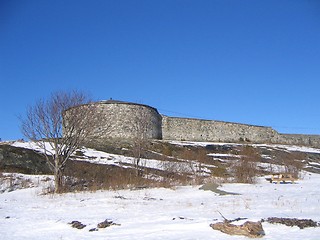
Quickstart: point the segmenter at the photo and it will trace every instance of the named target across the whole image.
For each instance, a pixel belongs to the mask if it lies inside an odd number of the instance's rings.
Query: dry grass
[[[235,161],[231,168],[234,175],[234,178],[235,182],[244,183],[255,183],[256,181],[256,177],[258,176],[259,172],[258,168],[257,167],[257,162],[259,162],[261,157],[260,156],[255,149],[251,146],[245,146],[240,150],[239,155],[241,156],[239,160]]]

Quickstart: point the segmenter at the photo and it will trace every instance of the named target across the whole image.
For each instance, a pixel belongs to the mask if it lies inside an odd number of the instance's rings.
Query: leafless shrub
[[[221,178],[225,178],[227,175],[227,171],[225,167],[221,166],[217,166],[217,167],[212,169],[211,171],[212,175],[213,176]]]
[[[171,174],[172,175],[178,174],[182,174],[188,172],[190,172],[191,168],[190,170],[189,164],[188,164],[185,162],[180,161],[176,160],[172,160],[168,161],[163,161],[160,163],[160,167],[165,171]]]
[[[14,173],[12,174],[2,174],[0,178],[0,192],[9,191],[14,191],[14,190],[27,188],[34,187],[35,185],[30,178],[26,177]]]
[[[236,182],[245,183],[255,183],[256,179],[256,175],[257,176],[259,172],[257,166],[257,162],[259,161],[260,157],[260,156],[257,152],[252,146],[247,145],[243,147],[239,153],[241,155],[240,159],[235,162],[232,166],[232,171],[234,175],[234,178]]]
[[[163,148],[162,152],[163,156],[172,157],[173,155],[173,149],[172,145],[167,145],[166,143],[163,147]]]
[[[280,156],[283,166],[284,164],[285,173],[291,174],[293,178],[299,178],[300,176],[301,170],[302,170],[304,165],[302,161],[306,159],[306,155],[305,153],[297,152],[290,152],[292,153],[286,152],[282,152]]]

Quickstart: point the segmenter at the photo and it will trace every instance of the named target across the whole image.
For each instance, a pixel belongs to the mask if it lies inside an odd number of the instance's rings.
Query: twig
[[[229,220],[222,215],[220,211],[216,211],[221,215],[221,217],[225,220],[223,221],[229,223],[237,221],[244,220],[249,219],[247,218],[239,218],[241,217],[231,220]]]
[[[225,222],[229,222],[229,220],[224,217],[221,213],[221,212],[217,210],[217,211],[221,216],[224,220]]]

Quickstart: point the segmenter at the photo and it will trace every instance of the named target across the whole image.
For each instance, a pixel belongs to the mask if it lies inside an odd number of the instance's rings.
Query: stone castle
[[[320,147],[320,135],[282,134],[270,127],[260,126],[219,121],[198,119],[190,118],[172,117],[161,115],[156,108],[147,105],[113,100],[107,100],[94,103],[99,109],[99,119],[103,119],[108,121],[97,121],[97,129],[103,130],[107,125],[112,125],[112,130],[104,136],[96,136],[97,140],[101,142],[113,139],[131,139],[136,137],[138,133],[144,133],[148,139],[171,140],[219,142],[230,142],[270,143],[300,145]]]

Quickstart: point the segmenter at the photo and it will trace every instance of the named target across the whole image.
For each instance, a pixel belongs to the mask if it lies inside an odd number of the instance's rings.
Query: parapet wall
[[[318,147],[320,147],[320,135],[309,135],[287,134],[281,134],[272,128],[268,127],[226,122],[220,121],[172,117],[162,116],[162,135],[163,139],[168,140],[204,141],[223,142],[240,142],[263,143],[267,143],[299,145]]]
[[[270,127],[265,127],[250,125],[226,122],[218,121],[196,119],[186,118],[182,118],[162,116],[162,129],[163,139],[179,140],[200,141],[234,142],[244,142],[242,141],[261,143],[271,142],[271,139],[278,138],[278,133]]]
[[[294,134],[279,134],[279,140],[276,142],[274,143],[280,143],[284,144],[297,145],[307,146],[316,147],[320,147],[320,135],[312,135]]]

